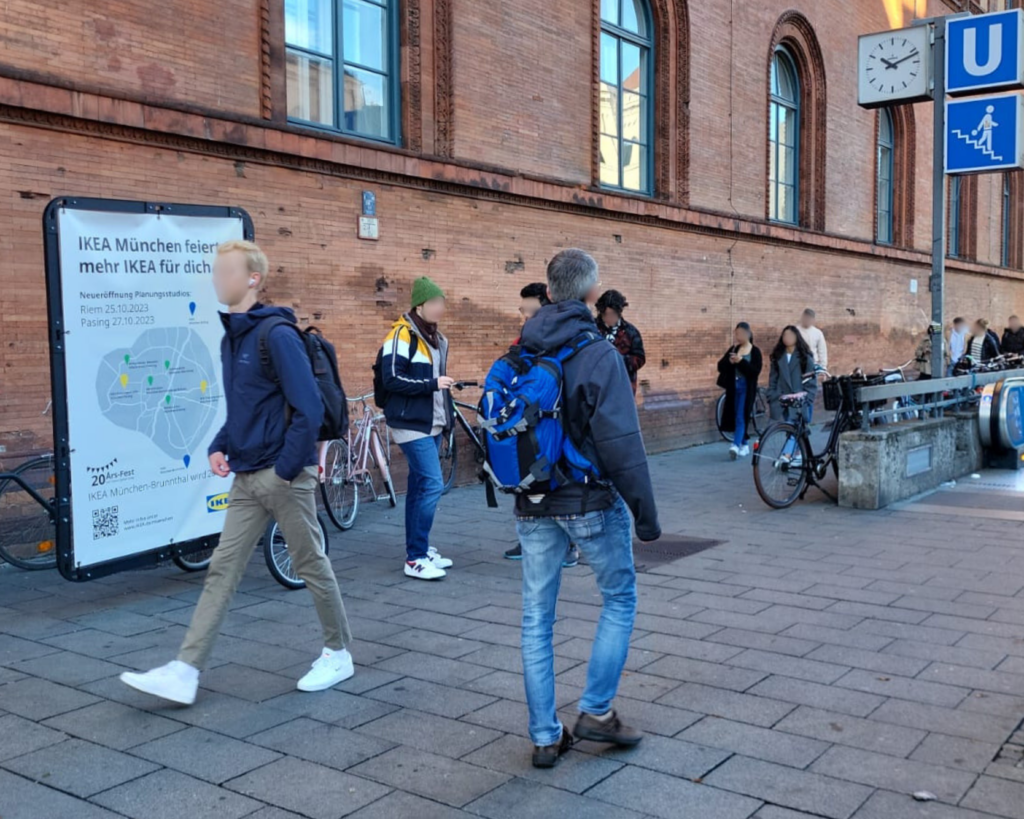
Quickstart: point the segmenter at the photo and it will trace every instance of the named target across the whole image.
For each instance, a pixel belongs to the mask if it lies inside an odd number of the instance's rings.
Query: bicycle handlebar
[[[453,386],[455,390],[461,391],[467,388],[475,388],[480,386],[479,382],[475,381],[458,381]]]
[[[346,399],[348,403],[352,403],[353,404],[361,402],[365,402],[370,400],[374,398],[374,394],[375,393],[371,392],[364,395],[348,398]]]

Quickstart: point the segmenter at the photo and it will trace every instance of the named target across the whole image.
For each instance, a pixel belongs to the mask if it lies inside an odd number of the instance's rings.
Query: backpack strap
[[[283,325],[291,326],[301,335],[302,331],[295,323],[281,316],[271,316],[261,321],[259,326],[258,349],[262,371],[265,377],[276,385],[280,385],[280,380],[273,363],[269,345],[269,334],[277,327]]]

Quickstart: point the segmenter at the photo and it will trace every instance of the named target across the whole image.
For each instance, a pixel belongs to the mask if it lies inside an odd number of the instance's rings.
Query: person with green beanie
[[[430,542],[430,533],[444,486],[439,454],[442,433],[451,428],[454,417],[450,390],[456,380],[447,375],[448,341],[437,326],[445,314],[446,300],[444,292],[431,278],[421,277],[412,282],[411,310],[396,322],[384,341],[379,360],[379,375],[385,395],[383,410],[393,437],[408,461],[409,471],[405,516],[406,542],[405,575],[422,580],[440,580],[454,561],[442,556]]]

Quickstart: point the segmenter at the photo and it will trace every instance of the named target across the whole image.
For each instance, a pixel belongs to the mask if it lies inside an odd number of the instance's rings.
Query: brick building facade
[[[319,324],[337,342],[350,393],[369,386],[375,347],[406,304],[412,279],[430,274],[449,291],[453,373],[476,378],[517,332],[517,290],[544,275],[546,263],[561,247],[584,246],[601,262],[603,285],[625,291],[648,348],[648,367],[641,372],[642,420],[652,448],[669,448],[706,437],[714,398],[715,365],[737,320],[750,321],[763,348],[806,306],[816,307],[838,369],[898,364],[909,358],[929,316],[931,110],[926,103],[892,113],[890,244],[878,241],[879,115],[856,106],[856,35],[951,11],[957,3],[934,0],[656,0],[622,8],[613,0],[371,0],[255,0],[165,0],[160,3],[8,0],[0,14],[0,264],[0,442],[10,457],[49,446],[47,345],[41,216],[48,199],[60,195],[237,205],[248,210],[273,264],[268,298]],[[961,187],[958,257],[949,261],[948,313],[990,317],[998,328],[1024,301],[1024,187],[1016,176],[972,178]],[[798,85],[793,225],[772,220],[782,143],[770,133],[771,66],[778,46],[785,49]],[[355,229],[363,189],[376,192],[380,241],[359,241]],[[644,68],[605,87],[613,48],[624,66],[642,48]],[[334,27],[311,48],[314,11],[338,8]],[[349,41],[369,19],[384,33],[377,45]],[[607,184],[606,163],[621,159],[625,188]],[[614,126],[632,130],[633,144],[601,137]],[[334,64],[317,57],[334,35]],[[287,31],[287,15],[302,17],[301,31]],[[618,98],[624,116],[608,108],[603,94]],[[316,116],[329,127],[297,123]],[[625,120],[630,103],[644,115]]]

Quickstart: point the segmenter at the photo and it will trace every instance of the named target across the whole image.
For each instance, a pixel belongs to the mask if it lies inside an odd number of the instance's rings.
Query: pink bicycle
[[[382,413],[377,413],[369,403],[373,393],[348,400],[351,405],[362,405],[357,418],[350,424],[347,438],[322,442],[319,451],[319,476],[323,504],[330,520],[339,530],[348,530],[353,526],[358,512],[361,494],[366,494],[371,501],[388,499],[391,507],[397,506],[397,497],[390,469],[390,435]],[[378,492],[373,466],[383,482],[384,493]]]

